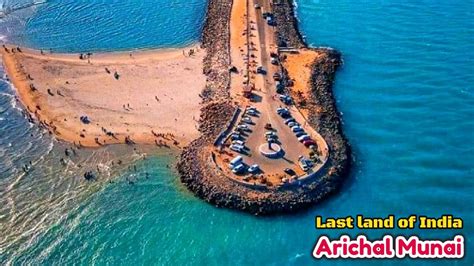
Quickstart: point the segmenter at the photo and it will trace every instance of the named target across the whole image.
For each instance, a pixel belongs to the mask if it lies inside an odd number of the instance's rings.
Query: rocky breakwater
[[[332,191],[338,189],[343,180],[349,173],[352,159],[351,156],[351,147],[343,133],[341,118],[336,106],[332,88],[337,68],[342,64],[341,54],[335,50],[327,48],[314,48],[314,50],[323,55],[316,59],[312,65],[310,86],[312,93],[309,105],[304,108],[310,108],[309,117],[309,122],[313,128],[317,130],[326,141],[330,151],[330,156],[327,164],[328,172],[325,177],[328,183],[328,187],[332,187]]]
[[[203,72],[207,78],[206,88],[202,91],[201,95],[204,104],[213,101],[224,101],[229,99],[230,74],[229,70],[230,62],[230,23],[229,19],[231,14],[232,4],[232,0],[209,0],[208,5],[206,18],[201,40],[201,46],[206,49],[206,55],[203,61]]]
[[[273,9],[276,22],[276,43],[281,47],[303,48],[306,47],[303,38],[298,29],[298,22],[294,10],[294,5],[293,0],[279,0],[275,1],[274,0]]]

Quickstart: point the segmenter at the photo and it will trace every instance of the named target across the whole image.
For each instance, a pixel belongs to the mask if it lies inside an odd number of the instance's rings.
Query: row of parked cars
[[[260,170],[258,163],[250,166],[244,163],[243,158],[243,157],[239,155],[232,159],[229,164],[229,168],[231,169],[234,174],[242,174],[247,173],[254,174],[258,173]]]
[[[246,151],[245,140],[245,132],[251,132],[250,126],[254,124],[252,117],[258,117],[258,110],[254,107],[251,106],[246,108],[244,114],[235,129],[230,136],[231,142],[230,149],[236,152],[243,153]]]
[[[298,122],[292,117],[290,112],[288,108],[283,108],[281,107],[277,109],[277,112],[284,120],[285,125],[287,125],[295,135],[299,142],[300,142],[306,147],[311,149],[315,149],[317,147],[317,143],[307,134]],[[312,168],[314,164],[313,164],[311,160],[307,159],[303,156],[300,156],[298,160],[300,168],[305,172]]]

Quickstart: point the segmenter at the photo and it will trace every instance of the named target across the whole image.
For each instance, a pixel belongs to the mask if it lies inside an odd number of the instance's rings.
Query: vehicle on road
[[[271,59],[271,64],[276,65],[278,65],[278,61],[279,62],[277,58],[273,57]]]
[[[269,123],[267,123],[264,128],[267,130],[271,130],[272,129],[272,125]]]
[[[267,72],[264,68],[263,66],[258,66],[256,70],[257,74],[260,74],[265,75]]]

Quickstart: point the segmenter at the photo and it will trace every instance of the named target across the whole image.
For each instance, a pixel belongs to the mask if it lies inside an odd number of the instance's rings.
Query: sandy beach
[[[21,102],[33,117],[59,139],[83,146],[90,147],[118,143],[132,143],[166,145],[182,147],[198,137],[197,123],[200,115],[200,94],[205,85],[206,79],[202,72],[202,63],[205,51],[195,46],[181,49],[171,49],[83,55],[81,60],[79,54],[54,54],[26,49],[19,52],[11,47],[1,48],[1,53],[9,78],[16,89]]]

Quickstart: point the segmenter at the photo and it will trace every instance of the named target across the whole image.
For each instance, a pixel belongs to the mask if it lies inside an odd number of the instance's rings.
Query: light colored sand
[[[41,54],[37,51],[23,49],[22,53],[7,53],[1,49],[3,59],[8,75],[18,92],[20,100],[35,117],[49,128],[57,138],[85,146],[97,146],[97,139],[102,144],[123,143],[127,136],[136,143],[152,144],[163,140],[170,144],[179,142],[181,146],[198,137],[197,123],[200,113],[200,99],[199,94],[205,85],[205,77],[202,73],[202,60],[205,52],[195,47],[185,49],[148,51],[121,53],[93,54],[90,60],[80,60],[78,54],[69,55],[59,54]],[[183,56],[183,50],[189,51],[189,49],[199,50],[192,56]],[[80,122],[80,116],[87,116],[91,121],[90,125]],[[107,136],[102,129],[115,133],[115,137]],[[118,80],[114,77],[115,70],[120,76]],[[30,84],[34,85],[36,91],[30,90]],[[159,134],[168,134],[164,139]],[[111,73],[107,73],[105,68],[109,69]]]
[[[246,66],[247,58],[248,54],[247,43],[247,17],[247,0],[234,0],[233,2],[231,15],[230,26],[231,65],[236,67],[240,73],[233,73],[231,80],[231,95],[234,97],[242,94],[242,89],[244,86],[245,76],[247,75]]]

